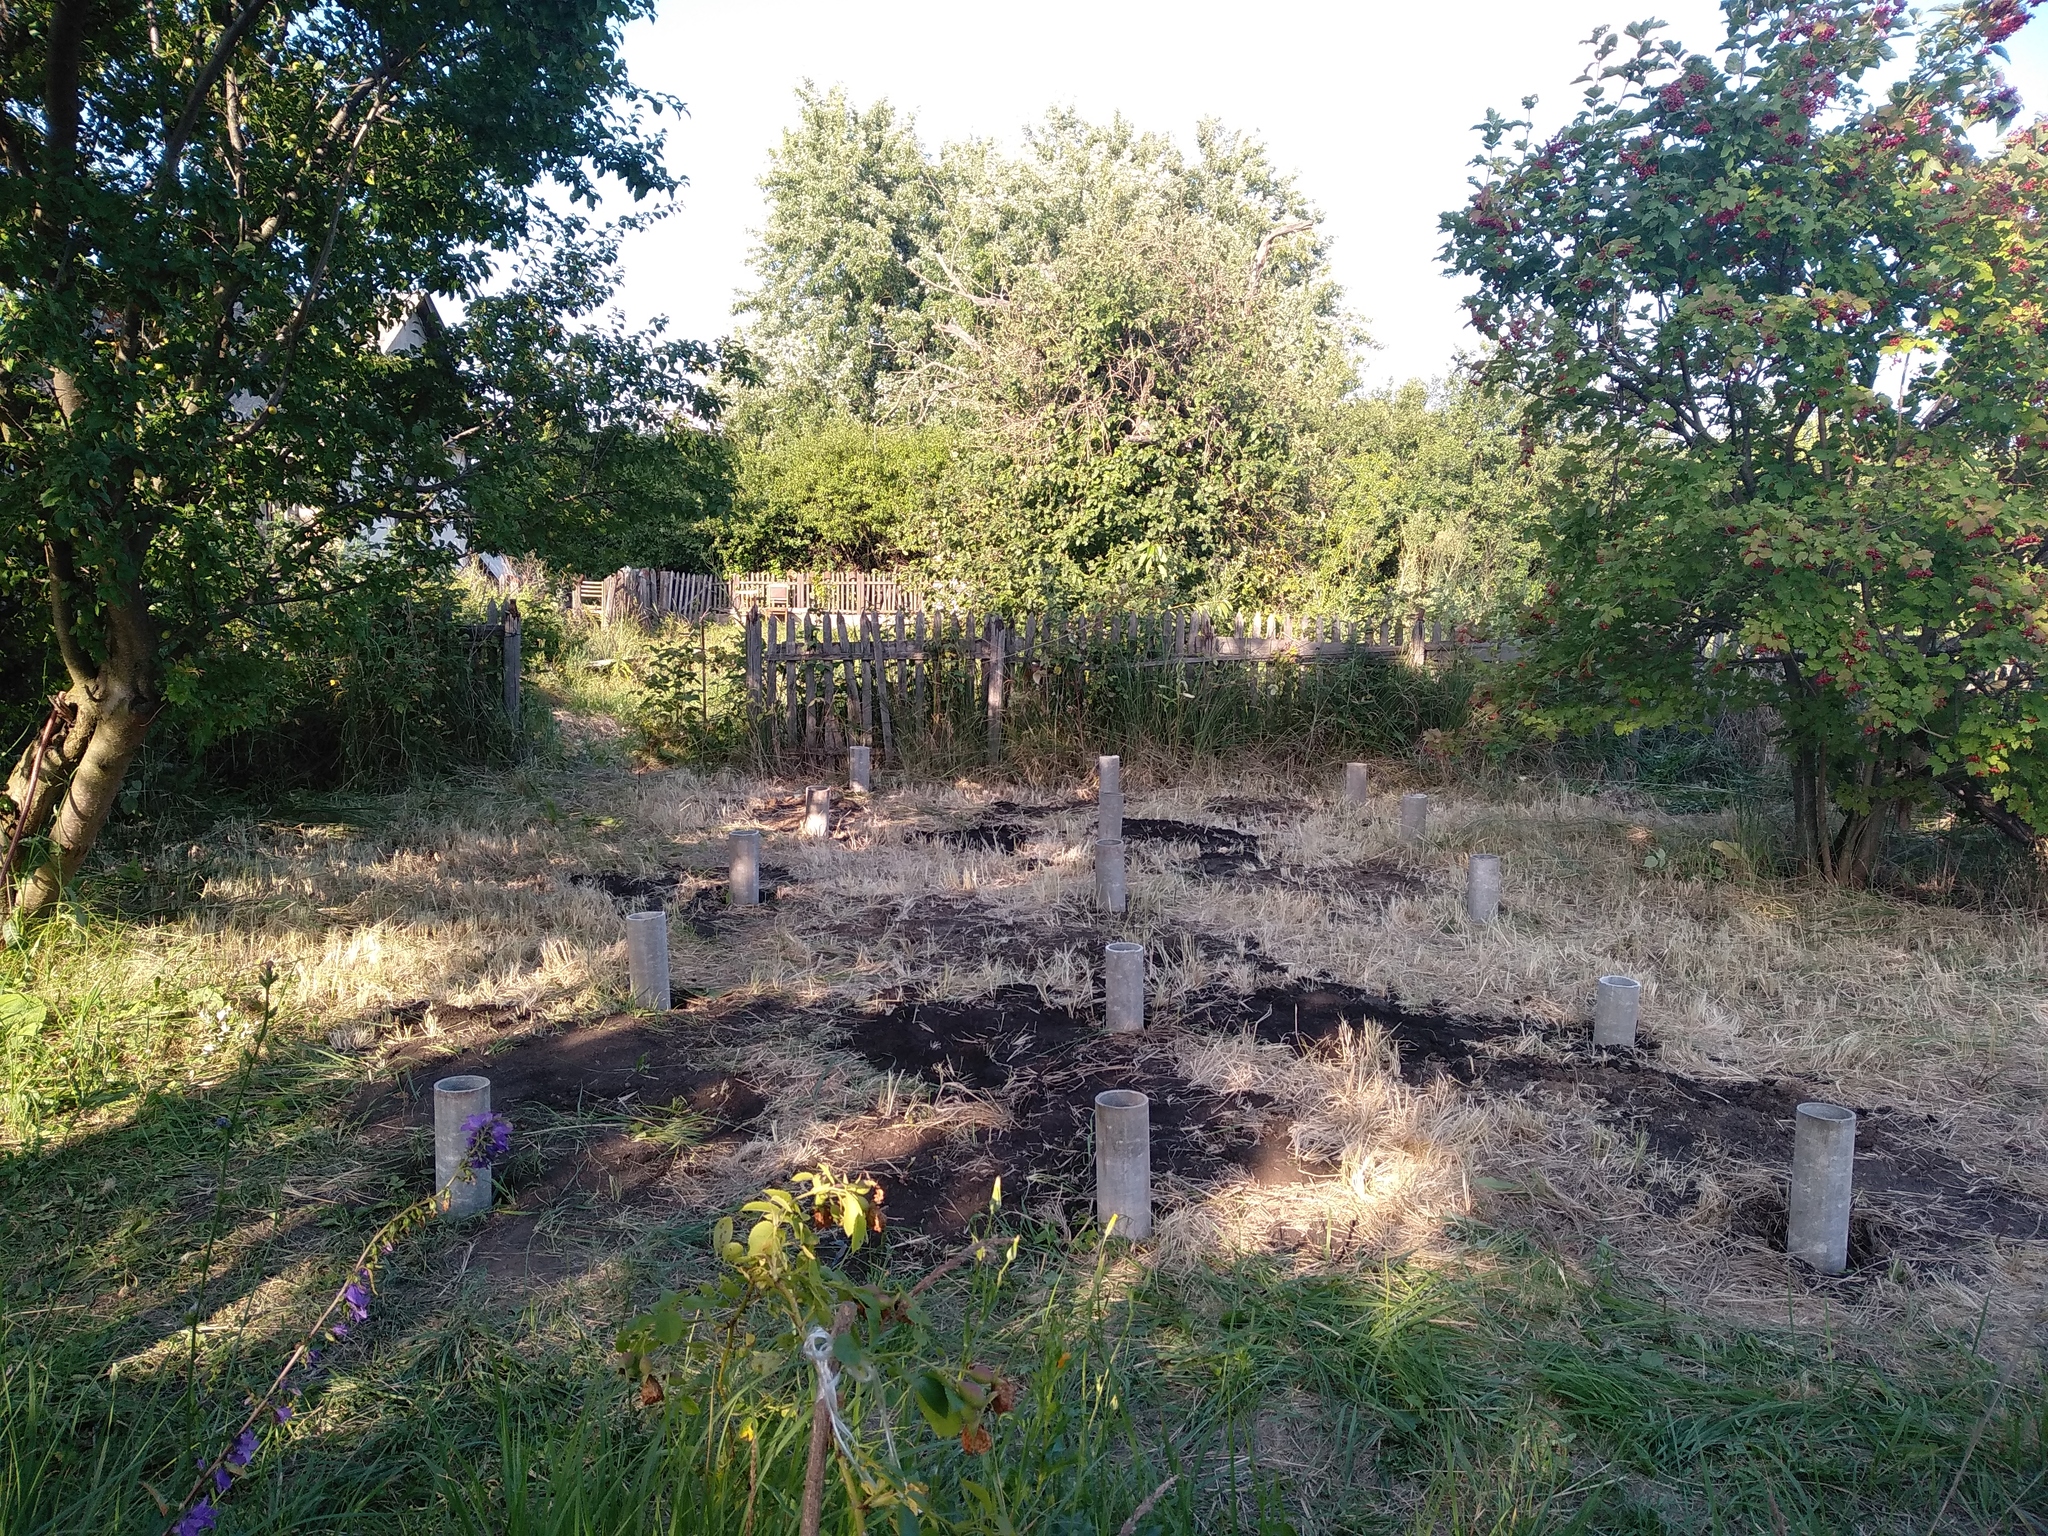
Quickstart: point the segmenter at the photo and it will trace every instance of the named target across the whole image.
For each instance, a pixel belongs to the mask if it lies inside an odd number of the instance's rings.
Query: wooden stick
[[[821,1395],[814,1404],[800,1527],[801,1536],[818,1536],[821,1525],[827,1454],[832,1442],[831,1404]],[[842,1302],[834,1310],[832,1336],[835,1341],[851,1326],[855,1312],[854,1303]]]

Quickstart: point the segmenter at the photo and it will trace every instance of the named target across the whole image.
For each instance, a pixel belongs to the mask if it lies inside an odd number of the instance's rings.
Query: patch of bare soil
[[[1791,1078],[1771,1082],[1706,1080],[1661,1070],[1642,1053],[1598,1051],[1585,1034],[1507,1018],[1455,1015],[1374,992],[1326,984],[1212,999],[1197,1014],[1214,1027],[1251,1027],[1261,1038],[1311,1050],[1333,1039],[1345,1024],[1370,1019],[1396,1049],[1403,1079],[1420,1083],[1442,1075],[1488,1093],[1544,1092],[1593,1100],[1600,1116],[1626,1135],[1641,1137],[1649,1153],[1682,1170],[1702,1166],[1749,1173],[1762,1192],[1737,1205],[1734,1232],[1784,1245],[1785,1207],[1780,1185],[1791,1164],[1796,1106],[1823,1095]],[[2048,1211],[2018,1188],[1979,1171],[1935,1142],[1936,1120],[1879,1104],[1860,1106],[1855,1170],[1859,1241],[1865,1261],[1951,1252],[1987,1239],[2048,1239]],[[1681,1179],[1690,1199],[1698,1194],[1698,1179]]]
[[[1310,807],[1306,800],[1291,796],[1259,797],[1225,795],[1212,798],[1205,803],[1204,809],[1213,814],[1234,820],[1271,821],[1284,819],[1305,813]]]
[[[667,907],[676,919],[687,924],[699,938],[714,938],[724,920],[740,916],[729,904],[729,870],[686,867],[644,876],[615,871],[571,874],[571,884],[602,890],[624,914]],[[764,862],[759,867],[760,894],[764,904],[778,899],[778,888],[792,879],[788,868]]]
[[[906,907],[891,905],[855,909],[833,919],[827,926],[835,938],[856,943],[895,943],[911,949],[945,949],[964,964],[981,957],[1028,967],[1058,949],[1077,947],[1096,951],[1117,933],[1106,916],[1094,914],[1077,916],[1047,910],[1037,916],[999,913],[973,895],[930,895],[917,898]]]
[[[1234,876],[1238,884],[1305,890],[1382,906],[1390,900],[1424,895],[1431,887],[1427,878],[1391,859],[1378,858],[1347,865],[1325,866],[1266,866]]]
[[[766,832],[787,835],[800,834],[808,812],[806,795],[801,792],[792,795],[776,796],[755,804],[749,808],[748,823]],[[870,806],[864,797],[833,786],[831,790],[830,832],[834,839],[845,840],[870,814]]]
[[[910,829],[905,835],[907,841],[933,843],[964,851],[1013,854],[1037,832],[1034,823],[1067,808],[1059,805],[1026,805],[998,798],[989,803],[974,821],[958,827]]]
[[[766,1097],[746,1079],[698,1067],[680,1031],[624,1014],[570,1028],[469,1044],[451,1054],[435,1039],[408,1042],[385,1060],[379,1081],[358,1092],[348,1111],[366,1141],[377,1143],[431,1134],[433,1081],[445,1076],[475,1073],[491,1078],[493,1108],[515,1124],[515,1156],[503,1175],[510,1203],[465,1252],[463,1265],[513,1282],[544,1283],[575,1271],[577,1264],[543,1236],[577,1224],[556,1219],[569,1208],[656,1207],[670,1202],[661,1189],[680,1145],[653,1133],[683,1117],[689,1145],[737,1142],[767,1105]],[[569,1134],[535,1136],[535,1126],[560,1116],[591,1116],[588,1127],[569,1126]]]
[[[1125,842],[1158,842],[1170,844],[1191,844],[1197,849],[1190,867],[1194,873],[1209,877],[1246,875],[1263,869],[1258,836],[1234,828],[1193,823],[1171,819],[1126,816],[1122,823]]]
[[[1177,1071],[1161,1034],[1106,1035],[1091,1017],[1047,1004],[1033,988],[1008,987],[973,1002],[908,1000],[845,1020],[846,1044],[876,1067],[987,1094],[1002,1105],[1008,1123],[963,1137],[938,1124],[879,1127],[857,1150],[862,1163],[886,1189],[885,1211],[896,1229],[933,1236],[951,1236],[988,1205],[993,1183],[1001,1178],[1007,1203],[1021,1202],[1039,1215],[1080,1222],[1088,1217],[1094,1095],[1111,1088],[1136,1088],[1150,1097],[1154,1180],[1202,1184],[1245,1171],[1268,1183],[1303,1177],[1288,1148],[1289,1122],[1271,1111],[1271,1098],[1257,1093],[1222,1094],[1190,1083]]]

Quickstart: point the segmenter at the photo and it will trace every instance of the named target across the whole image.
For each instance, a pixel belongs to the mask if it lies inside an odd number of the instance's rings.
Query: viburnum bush
[[[1823,875],[1857,883],[1870,876],[1888,813],[1941,797],[2030,844],[2048,827],[2048,766],[2039,687],[2048,627],[2043,470],[2048,467],[2048,257],[2039,212],[2048,177],[2048,124],[2006,132],[2020,106],[1997,66],[2036,0],[1980,0],[1920,20],[1894,2],[1764,6],[1730,0],[1723,43],[1709,56],[1657,38],[1654,22],[1596,34],[1583,109],[1555,134],[1490,113],[1470,202],[1444,219],[1449,267],[1476,280],[1470,315],[1490,344],[1476,371],[1525,395],[1530,437],[1564,441],[1569,465],[1543,536],[1550,585],[1523,625],[1521,660],[1500,702],[1548,731],[1702,723],[1728,708],[1771,706],[1793,774],[1796,844]]]

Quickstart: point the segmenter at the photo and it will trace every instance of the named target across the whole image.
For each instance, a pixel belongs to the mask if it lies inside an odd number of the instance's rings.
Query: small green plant
[[[827,1458],[835,1448],[848,1499],[859,1510],[901,1510],[899,1528],[913,1530],[934,1512],[929,1483],[907,1470],[896,1440],[892,1409],[908,1400],[936,1433],[976,1456],[993,1449],[992,1422],[1015,1408],[1020,1385],[994,1367],[969,1359],[956,1364],[919,1358],[932,1336],[919,1299],[940,1276],[993,1252],[991,1240],[979,1238],[905,1290],[860,1285],[820,1256],[820,1243],[832,1238],[856,1255],[882,1224],[879,1186],[867,1178],[845,1178],[825,1165],[792,1176],[793,1189],[769,1187],[740,1211],[753,1219],[743,1234],[730,1216],[715,1224],[709,1244],[724,1268],[696,1289],[669,1293],[619,1331],[617,1347],[644,1406],[660,1405],[702,1436],[702,1457],[714,1466],[744,1445],[749,1471],[743,1528],[751,1525],[763,1482],[762,1448],[788,1446],[805,1415],[792,1376],[815,1375],[804,1483],[802,1530],[816,1531]],[[880,1415],[882,1447],[863,1442],[852,1428],[870,1413]],[[966,1478],[963,1489],[991,1498],[991,1483]]]

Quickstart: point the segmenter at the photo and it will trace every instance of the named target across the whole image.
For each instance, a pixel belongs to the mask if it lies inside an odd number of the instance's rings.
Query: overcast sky
[[[1720,8],[1709,0],[1673,0],[1656,8],[1602,0],[1474,0],[1336,5],[1043,0],[1027,8],[901,2],[858,6],[778,0],[718,4],[665,0],[656,19],[630,29],[625,51],[636,81],[686,100],[691,115],[670,134],[670,166],[690,179],[677,213],[627,245],[622,306],[635,322],[665,313],[679,334],[710,339],[732,331],[734,294],[750,282],[746,259],[764,214],[757,182],[783,129],[794,121],[797,83],[839,84],[862,106],[882,96],[913,115],[926,146],[973,135],[1016,145],[1021,128],[1056,103],[1101,120],[1116,114],[1192,146],[1194,123],[1208,115],[1260,138],[1325,214],[1336,274],[1379,347],[1364,360],[1368,383],[1441,375],[1471,339],[1464,327],[1460,284],[1439,273],[1437,215],[1462,200],[1477,137],[1469,131],[1491,105],[1511,112],[1525,94],[1539,95],[1538,122],[1558,123],[1574,108],[1590,29],[1655,14],[1691,49],[1720,39]],[[2012,78],[2031,106],[2048,97],[2048,24],[2038,22],[2014,38]]]

